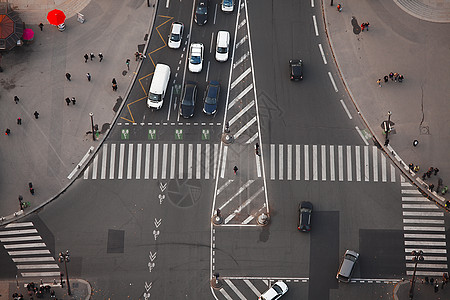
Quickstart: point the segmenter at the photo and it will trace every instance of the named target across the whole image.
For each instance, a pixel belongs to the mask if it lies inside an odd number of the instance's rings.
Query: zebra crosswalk
[[[33,222],[24,222],[20,223],[10,223],[0,230],[0,242],[3,246],[20,272],[18,273],[23,277],[37,277],[41,278],[46,277],[53,277],[54,279],[58,279],[60,275],[60,269],[54,258],[42,238],[34,227]]]
[[[402,182],[402,205],[403,215],[406,270],[406,275],[412,275],[415,263],[411,254],[413,250],[417,251],[422,249],[424,260],[418,262],[416,275],[423,276],[436,276],[441,277],[444,272],[448,272],[447,256],[446,235],[444,220],[444,213],[433,203],[426,198],[413,186],[407,182]]]

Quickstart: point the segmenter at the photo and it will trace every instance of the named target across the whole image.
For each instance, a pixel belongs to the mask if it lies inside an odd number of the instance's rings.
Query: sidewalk
[[[413,292],[413,300],[441,300],[450,299],[450,286],[446,285],[443,290],[441,287],[442,282],[439,280],[439,290],[435,293],[434,285],[430,284],[426,284],[421,282],[421,278],[417,278]],[[396,286],[394,290],[393,296],[394,300],[410,300],[409,294],[410,288],[410,284],[411,284],[409,280],[402,281],[404,282],[399,282]]]
[[[71,288],[71,295],[68,295],[67,291],[67,287],[64,280],[64,285],[65,286],[61,287],[60,283],[48,282],[44,281],[42,286],[50,286],[51,290],[53,290],[55,294],[55,298],[50,298],[50,291],[46,292],[43,292],[43,297],[39,299],[60,299],[70,300],[68,299],[86,300],[90,299],[92,290],[90,285],[87,281],[79,279],[70,279],[69,277]],[[30,299],[29,293],[27,289],[27,285],[31,282],[15,281],[0,281],[0,299],[13,299],[12,295],[16,293],[24,295],[24,299]],[[35,282],[35,287],[41,287],[40,282]],[[34,298],[38,298],[37,295],[33,295]]]
[[[422,0],[405,1],[401,0],[385,1],[370,1],[347,0],[337,1],[331,7],[329,1],[322,1],[326,22],[326,29],[339,70],[354,104],[381,145],[386,141],[380,124],[388,118],[388,111],[392,112],[391,119],[395,124],[394,129],[389,136],[389,146],[382,148],[421,191],[442,206],[450,197],[450,192],[444,196],[428,191],[428,183],[438,187],[438,178],[442,178],[444,186],[450,186],[450,161],[449,157],[450,139],[450,128],[449,124],[450,106],[448,100],[450,86],[446,83],[449,78],[448,68],[450,61],[448,53],[440,50],[450,48],[450,41],[447,37],[447,33],[450,29],[450,20],[450,3],[443,1],[440,7],[432,8],[432,1]],[[405,77],[402,83],[390,81],[385,84],[383,78],[391,72],[397,72]],[[438,175],[422,181],[421,176],[431,167],[440,168]],[[410,163],[421,166],[416,175],[407,168]],[[361,32],[360,23],[370,22],[370,31]],[[424,21],[434,16],[440,24]],[[337,12],[336,5],[341,2],[343,6],[342,12]],[[383,80],[381,89],[377,83],[378,79]],[[417,147],[412,146],[415,139],[419,141]],[[352,17],[356,25],[352,26]],[[403,7],[407,4],[414,7]]]
[[[146,0],[132,5],[125,1],[111,0],[50,1],[46,0],[10,0],[11,5],[16,8],[27,27],[35,31],[34,41],[30,44],[15,48],[3,56],[1,64],[4,71],[0,75],[1,94],[0,125],[2,133],[8,128],[12,131],[8,137],[3,133],[0,149],[0,225],[15,219],[14,213],[20,210],[18,196],[22,194],[24,202],[30,202],[30,208],[25,208],[25,213],[29,213],[61,194],[79,174],[109,131],[126,96],[136,70],[139,66],[134,57],[138,44],[146,44],[145,38],[152,28],[156,7],[147,7]],[[62,8],[66,14],[66,31],[60,32],[46,21],[46,13],[53,8]],[[93,142],[90,112],[101,133]],[[87,22],[79,23],[76,18],[76,12],[81,12]],[[83,56],[92,52],[96,56],[86,63]],[[111,82],[115,77],[119,91],[113,92]],[[67,105],[65,101],[67,97],[76,99],[76,104]],[[28,185],[31,181],[36,193],[31,196]],[[131,61],[129,72],[125,63],[128,57]],[[45,24],[42,32],[37,26],[40,22]],[[66,80],[65,73],[71,73],[71,81]],[[105,58],[100,63],[98,53],[102,53]],[[91,73],[92,81],[87,80],[86,73]],[[13,100],[16,95],[20,98],[18,105]],[[33,115],[36,110],[40,114],[37,120]],[[23,125],[18,125],[16,121],[20,116]]]

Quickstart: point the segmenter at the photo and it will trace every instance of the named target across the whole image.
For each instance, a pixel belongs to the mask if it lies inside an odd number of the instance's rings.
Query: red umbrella
[[[31,29],[28,28],[23,30],[23,34],[22,39],[25,40],[32,40],[34,36],[34,33],[32,29]]]
[[[48,20],[50,24],[55,25],[59,25],[64,23],[66,17],[64,13],[60,10],[55,9],[51,11],[50,11],[47,16],[47,20]]]

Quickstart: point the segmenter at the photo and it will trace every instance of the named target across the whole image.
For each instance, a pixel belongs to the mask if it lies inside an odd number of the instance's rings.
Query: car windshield
[[[172,34],[171,37],[171,41],[178,42],[180,39],[180,35],[178,34]]]
[[[227,48],[225,47],[218,47],[217,50],[218,53],[227,53]]]
[[[345,259],[346,257],[346,259],[351,261],[356,262],[356,257],[355,257],[351,255],[346,255]]]
[[[232,6],[232,0],[224,0],[223,3],[223,5],[228,7]]]
[[[208,97],[206,97],[205,102],[206,103],[212,105],[216,104],[216,98]]]
[[[205,15],[207,14],[207,10],[206,6],[200,5],[197,8],[196,13],[198,14]]]
[[[150,101],[155,102],[159,102],[161,99],[161,95],[157,94],[149,93],[149,97]]]
[[[200,64],[201,62],[201,57],[199,56],[191,56],[190,61],[191,64]]]
[[[278,295],[282,294],[282,292],[281,288],[277,285],[273,285],[272,288],[278,293],[276,294],[280,294]]]

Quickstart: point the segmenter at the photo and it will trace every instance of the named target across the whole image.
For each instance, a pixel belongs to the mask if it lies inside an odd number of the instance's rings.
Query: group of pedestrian
[[[427,172],[423,173],[422,178],[424,181],[426,178],[430,178],[433,173],[434,173],[435,177],[439,171],[439,169],[438,168],[430,167]]]
[[[390,80],[389,79],[392,81],[397,82],[397,81],[401,83],[403,81],[404,77],[404,76],[396,72],[390,72],[389,75],[386,75],[382,78],[384,79],[384,83],[386,83]],[[380,86],[378,87],[382,87],[382,79],[378,79],[377,82],[377,84]]]
[[[433,285],[434,289],[434,291],[436,294],[439,290],[439,284],[438,279],[430,278],[429,279],[426,275],[422,281],[422,283],[429,284]],[[444,288],[447,283],[448,285],[449,279],[448,273],[443,273],[441,284],[441,289],[445,289]]]
[[[28,296],[32,299],[32,298],[35,294],[36,298],[44,298],[44,295],[48,293],[48,295],[49,293],[51,298],[55,298],[55,293],[53,289],[52,289],[50,285],[40,285],[36,284],[33,282],[32,282],[28,284],[27,285]]]
[[[420,168],[419,165],[415,165],[412,163],[409,164],[409,169],[414,172],[416,173],[418,172]]]
[[[18,104],[20,101],[19,97],[16,95],[15,94],[14,99],[15,104]],[[11,130],[10,128],[6,128],[5,133],[5,135],[9,136],[11,134]],[[19,117],[17,119],[17,125],[22,125],[22,119],[23,118]],[[35,119],[37,119],[39,118],[39,114],[36,110],[33,114],[34,114]]]
[[[146,57],[141,53],[137,51],[136,51],[134,55],[135,55],[135,61],[141,60]]]
[[[73,106],[74,105],[76,104],[76,100],[75,97],[70,98],[69,97],[65,98],[65,100],[68,107],[72,101]]]
[[[361,26],[361,31],[364,31],[364,29],[368,29],[366,30],[369,31],[369,24],[370,26],[369,22],[364,22],[366,23],[362,23]]]
[[[95,58],[95,54],[91,52],[88,56],[87,52],[84,56],[85,62],[86,64],[90,58],[91,62]],[[100,51],[100,53],[98,53],[99,61],[100,63],[103,59],[103,55]]]

